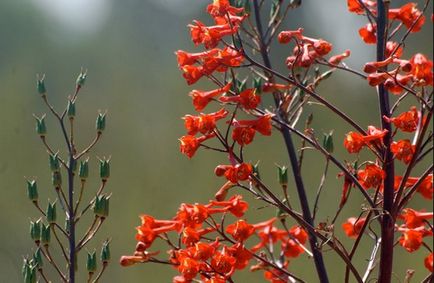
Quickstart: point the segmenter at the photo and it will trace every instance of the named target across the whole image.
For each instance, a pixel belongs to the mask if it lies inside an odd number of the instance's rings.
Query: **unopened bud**
[[[40,80],[38,77],[37,82],[37,89],[38,93],[42,95],[46,95],[45,78],[44,74]]]
[[[111,258],[111,254],[109,245],[109,241],[105,241],[102,246],[102,248],[100,258],[103,263],[104,264],[109,262]]]
[[[62,182],[62,177],[60,172],[59,171],[55,171],[53,172],[52,173],[52,185],[57,188],[61,186]]]
[[[278,176],[279,184],[283,186],[286,186],[288,183],[288,168],[285,166],[281,166],[283,167],[278,167]]]
[[[51,234],[50,225],[46,225],[42,224],[41,229],[41,243],[46,246],[48,246],[50,242],[51,238]]]
[[[332,131],[328,134],[324,134],[323,141],[323,146],[329,153],[333,153],[334,148],[333,139],[333,131]]]
[[[44,115],[40,118],[35,116],[36,120],[36,131],[38,135],[42,137],[46,135],[47,131],[47,128],[45,122],[45,115]]]
[[[67,114],[70,119],[73,119],[75,117],[76,113],[75,101],[69,100],[68,101],[67,110]]]
[[[96,271],[97,267],[96,253],[94,252],[90,253],[88,252],[87,256],[87,260],[86,267],[88,272],[90,273],[94,273]]]
[[[81,71],[77,78],[76,83],[77,87],[81,88],[84,85],[87,78],[87,72],[85,71]]]
[[[96,121],[96,128],[99,133],[102,133],[104,130],[106,126],[106,113],[99,113],[97,118]]]
[[[104,160],[100,160],[99,167],[100,178],[104,181],[106,181],[110,176],[110,160],[102,159]]]
[[[79,172],[79,176],[82,181],[86,180],[88,178],[89,174],[89,159],[87,159],[85,160],[80,162]]]
[[[262,93],[263,83],[263,79],[260,77],[254,77],[253,80],[253,88],[255,88],[257,94],[261,94]]]
[[[52,172],[56,172],[60,170],[60,163],[58,155],[58,153],[54,153],[56,154],[50,154],[49,157],[49,162],[50,168]]]
[[[38,195],[37,184],[35,180],[27,180],[27,195],[30,201],[36,202],[38,199]]]
[[[38,243],[40,242],[41,234],[41,219],[36,220],[38,221],[32,222],[31,220],[30,225],[30,233],[32,240],[33,240]]]
[[[109,202],[110,196],[103,194],[104,195],[100,195],[95,198],[94,209],[93,208],[95,215],[96,215],[102,218],[106,218],[108,216],[109,212]]]
[[[56,207],[56,202],[52,202],[54,203],[48,203],[47,209],[46,212],[46,219],[49,224],[54,224],[56,221],[57,216]]]
[[[41,250],[39,247],[35,252],[33,256],[33,261],[38,269],[39,270],[41,270],[43,266],[43,263]]]

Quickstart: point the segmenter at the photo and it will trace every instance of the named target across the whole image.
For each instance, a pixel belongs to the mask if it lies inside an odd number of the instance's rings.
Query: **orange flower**
[[[228,84],[221,88],[205,92],[206,91],[202,91],[196,90],[191,91],[189,95],[191,96],[193,100],[193,104],[196,111],[200,111],[204,109],[213,98],[229,91],[231,86],[230,82],[229,84]]]
[[[417,128],[417,127],[419,120],[419,112],[418,112],[416,107],[412,106],[410,110],[410,111],[405,112],[394,118],[388,118],[387,116],[383,116],[383,118],[386,122],[391,123],[392,123],[403,132],[414,132]]]
[[[204,70],[202,66],[186,65],[181,68],[181,69],[183,72],[183,76],[186,80],[188,85],[191,85],[197,82],[201,77],[205,75]]]
[[[434,190],[433,185],[433,176],[434,175],[430,174],[418,185],[417,190],[423,197],[429,200],[433,199]],[[404,186],[404,187],[408,188],[413,186],[414,185],[419,181],[419,177],[408,177],[408,178]],[[402,180],[402,176],[395,176],[395,190],[397,190]]]
[[[235,14],[243,12],[243,8],[238,8],[231,6],[229,0],[213,0],[213,3],[208,5],[207,7],[207,11],[211,16],[216,17],[216,16],[225,17],[227,13],[231,14]]]
[[[410,208],[405,208],[404,213],[399,216],[404,219],[407,228],[417,228],[425,225],[425,220],[432,219],[433,217],[433,213],[431,212],[423,212],[414,210]]]
[[[292,38],[294,38],[298,40],[302,40],[303,36],[303,28],[298,28],[297,30],[291,31],[283,31],[279,33],[278,38],[279,43],[285,44],[290,42]]]
[[[229,255],[229,254],[226,248],[224,247],[221,252],[216,252],[212,258],[211,261],[211,265],[214,270],[219,273],[225,276],[230,276],[234,271],[234,267],[236,260],[233,256]]]
[[[365,43],[370,44],[375,44],[376,42],[376,25],[374,24],[368,23],[363,27],[359,29],[359,34]]]
[[[420,11],[416,8],[417,4],[412,2],[410,2],[397,9],[389,9],[389,13],[388,14],[390,19],[395,19],[400,21],[408,28],[410,28],[422,13],[421,11]],[[416,32],[420,31],[421,28],[425,21],[425,16],[422,15],[414,26],[411,32]]]
[[[368,126],[368,133],[367,135],[363,135],[359,133],[355,132],[349,132],[346,136],[344,140],[344,145],[348,152],[351,153],[358,153],[362,148],[370,143],[378,142],[382,142],[382,138],[386,135],[388,131],[386,130],[380,130],[376,128],[373,126]]]
[[[210,26],[205,26],[202,22],[195,20],[192,25],[187,25],[190,29],[192,41],[193,41],[195,45],[204,44],[205,48],[208,49],[213,48],[217,46],[219,42],[224,36],[234,34],[237,30],[237,26],[232,28],[229,24]]]
[[[386,48],[385,57],[391,57],[392,53],[398,45],[398,43],[397,42],[389,41],[386,44]],[[397,50],[394,54],[395,57],[399,58],[402,56],[403,50],[402,46],[397,49]]]
[[[292,85],[288,85],[272,83],[265,82],[262,89],[263,92],[270,92],[283,91],[291,89]]]
[[[408,252],[413,252],[419,249],[422,244],[423,240],[423,235],[424,235],[422,231],[414,229],[405,229],[403,234],[402,235],[399,240],[400,245],[405,248]]]
[[[287,275],[280,270],[279,269],[271,268],[270,269],[265,271],[264,274],[265,279],[272,283],[286,283],[288,282]],[[285,269],[286,269],[288,265],[288,261],[285,261],[283,264],[282,268]]]
[[[226,210],[233,214],[234,216],[238,217],[242,217],[247,210],[248,208],[248,203],[242,200],[242,196],[240,195],[234,195],[227,201],[213,201],[210,203],[214,206],[224,206],[224,210]]]
[[[179,139],[180,143],[180,149],[181,153],[185,154],[187,157],[192,158],[202,142],[215,136],[214,134],[208,134],[208,135],[197,137],[190,135],[183,136]]]
[[[213,49],[208,51],[197,53],[189,53],[182,50],[179,50],[175,52],[177,59],[179,67],[182,67],[186,65],[192,65],[196,63],[197,61],[206,57],[212,56],[220,51],[218,50],[220,49]]]
[[[397,159],[403,161],[406,165],[407,163],[408,165],[412,158],[415,151],[415,146],[411,144],[410,140],[406,139],[407,140],[401,140],[397,142],[393,142],[391,145],[391,151]]]
[[[425,258],[424,263],[425,266],[432,274],[433,270],[433,252],[432,252]]]
[[[210,244],[209,243],[199,242],[195,243],[194,246],[190,247],[189,250],[192,255],[195,259],[205,261],[212,257],[212,256],[215,252],[216,249],[219,245],[219,243],[216,239],[216,241]]]
[[[179,256],[178,260],[179,260],[178,270],[183,276],[186,280],[191,280],[196,277],[196,276],[199,272],[201,268],[201,266],[200,262],[190,257],[186,256]]]
[[[226,232],[232,236],[235,240],[239,242],[243,242],[249,238],[255,231],[254,226],[248,223],[244,220],[241,219],[236,222],[227,226],[226,228]]]
[[[351,53],[350,50],[347,50],[342,53],[337,55],[332,56],[328,61],[331,64],[336,65],[340,64],[342,60],[349,57]]]
[[[223,96],[218,99],[222,102],[231,102],[240,103],[243,108],[247,110],[251,110],[256,108],[259,104],[261,102],[261,98],[260,96],[256,94],[256,89],[254,88],[252,89],[247,89],[241,92],[239,95],[235,96]]]
[[[232,136],[233,140],[237,142],[238,144],[242,146],[250,144],[252,142],[256,132],[254,128],[247,126],[243,126],[241,127],[235,127],[232,133]]]
[[[234,121],[233,123],[237,126],[247,126],[251,127],[263,135],[268,136],[272,135],[271,134],[272,126],[271,121],[272,115],[270,114],[264,114],[264,115],[255,120],[246,120]]]
[[[200,116],[185,115],[183,118],[184,119],[184,123],[189,135],[194,135],[198,132],[205,134],[211,133],[215,129],[217,120],[227,117],[228,111],[222,108],[222,109],[214,113],[206,114],[201,113]]]
[[[236,183],[239,181],[244,181],[248,179],[250,175],[253,171],[251,164],[246,163],[242,163],[234,166],[230,165],[218,165],[215,170],[215,174],[218,176],[225,176],[227,180],[231,181],[232,183]]]
[[[294,258],[297,257],[305,251],[301,245],[304,245],[308,238],[308,236],[305,230],[298,226],[295,226],[290,229],[289,233],[290,237],[289,236],[288,240],[282,242],[282,250],[285,256]]]
[[[363,227],[366,220],[366,218],[360,218],[350,217],[352,218],[348,218],[346,222],[342,224],[342,227],[346,235],[351,238],[357,238],[360,234],[362,227]]]
[[[358,0],[347,0],[347,2],[348,10],[353,13],[359,14],[364,14],[365,12],[365,10]],[[361,0],[361,1],[365,6],[369,8],[373,8],[376,7],[376,2],[367,0]]]
[[[412,69],[411,73],[419,85],[433,85],[433,74],[432,70],[433,66],[433,62],[432,61],[427,59],[424,54],[416,53],[410,60],[410,62],[413,68]]]
[[[251,252],[245,248],[243,244],[239,242],[233,246],[228,248],[228,252],[236,259],[236,261],[234,265],[235,269],[243,270],[248,264],[250,260],[253,256]]]
[[[379,187],[382,183],[384,179],[386,174],[385,173],[378,165],[374,164],[367,164],[364,170],[359,170],[357,176],[358,174],[358,179],[363,188],[367,189],[371,188],[375,188]]]

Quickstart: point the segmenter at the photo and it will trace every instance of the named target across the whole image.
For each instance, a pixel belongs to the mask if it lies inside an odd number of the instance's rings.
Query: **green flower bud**
[[[253,80],[253,88],[255,88],[257,94],[261,94],[262,93],[263,83],[263,79],[260,77],[254,77]]]
[[[85,71],[86,72],[81,71],[77,78],[76,83],[77,87],[81,87],[80,88],[84,85],[87,78],[87,72]]]
[[[86,264],[87,270],[89,273],[93,273],[95,272],[97,268],[97,263],[96,254],[95,252],[89,253],[88,251],[87,258],[87,262]]]
[[[41,76],[43,77],[40,79],[38,77],[37,82],[37,89],[38,93],[42,95],[46,95],[45,78],[45,76]]]
[[[38,269],[42,269],[43,265],[42,255],[41,250],[39,247],[34,254],[33,256],[33,260]]]
[[[110,249],[109,245],[109,241],[105,241],[102,246],[102,248],[100,258],[103,263],[108,263],[110,261],[111,257]]]
[[[249,14],[251,10],[250,4],[250,0],[243,0],[243,6],[242,6],[244,9],[244,13]]]
[[[45,114],[40,118],[36,116],[35,115],[36,121],[36,131],[38,135],[42,137],[46,135],[47,131],[46,125],[45,122]]]
[[[49,224],[54,224],[56,221],[57,216],[56,207],[56,202],[52,202],[54,203],[48,203],[47,209],[46,212],[46,219]]]
[[[89,174],[89,159],[87,159],[83,161],[80,161],[79,174],[80,179],[82,180],[86,180],[88,178]]]
[[[100,217],[102,218],[106,218],[108,216],[109,212],[109,201],[110,197],[104,194],[96,197],[93,209],[95,214]]]
[[[39,242],[41,237],[41,219],[36,220],[38,221],[32,222],[31,220],[30,225],[30,233],[32,240],[36,241],[34,242]]]
[[[70,167],[74,173],[77,171],[77,162],[74,158],[72,161],[69,157],[68,159],[68,163]]]
[[[270,17],[271,18],[275,16],[276,12],[278,12],[278,8],[277,10],[279,4],[279,0],[273,0],[271,4]]]
[[[259,166],[259,162],[254,165],[253,166],[253,175],[254,175],[259,179],[260,179]]]
[[[38,199],[38,193],[37,184],[35,180],[27,180],[27,195],[30,201],[36,202]]]
[[[58,187],[60,187],[62,183],[62,177],[60,172],[59,171],[56,171],[52,172],[52,185],[57,188]]]
[[[75,101],[69,100],[68,101],[67,110],[67,114],[70,119],[75,117],[76,113]]]
[[[106,113],[99,113],[96,122],[96,128],[99,133],[102,133],[104,130],[106,126]]]
[[[51,232],[49,223],[48,225],[46,225],[42,224],[41,229],[41,243],[44,245],[48,246],[50,242],[51,238]]]
[[[283,186],[286,186],[288,183],[288,168],[285,166],[281,166],[283,167],[278,167],[278,176],[279,184]]]
[[[333,153],[334,148],[333,139],[333,131],[332,131],[328,134],[324,134],[323,141],[323,146],[329,153]]]
[[[49,157],[49,163],[51,171],[55,172],[60,170],[60,163],[58,155],[58,153],[54,153],[56,154],[50,154]]]
[[[242,80],[244,81],[238,81],[237,84],[237,89],[238,93],[240,93],[246,89],[247,80]]]
[[[23,273],[24,277],[24,283],[35,283],[37,282],[36,267],[30,263],[29,263],[26,268],[25,268]]]
[[[104,160],[98,160],[100,161],[99,165],[99,169],[100,177],[103,181],[106,181],[110,176],[110,160],[102,159]]]

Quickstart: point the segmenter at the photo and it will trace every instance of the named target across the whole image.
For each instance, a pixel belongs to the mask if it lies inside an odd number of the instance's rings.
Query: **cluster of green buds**
[[[95,215],[103,219],[105,219],[107,216],[108,218],[109,210],[109,200],[111,196],[111,195],[102,194],[95,197],[95,200],[93,208]]]
[[[66,150],[55,151],[47,139],[46,115],[34,116],[36,120],[36,125],[35,129],[49,154],[48,158],[51,175],[51,182],[54,188],[57,199],[52,202],[49,201],[45,211],[40,207],[40,197],[36,180],[32,178],[27,180],[27,197],[42,215],[39,219],[30,221],[30,235],[35,244],[37,249],[33,256],[24,260],[23,275],[25,283],[35,283],[41,281],[49,282],[42,270],[42,257],[46,258],[48,263],[56,269],[63,282],[73,282],[77,268],[77,256],[79,252],[97,232],[102,222],[109,214],[109,195],[102,192],[107,181],[110,176],[110,159],[105,159],[99,161],[99,174],[102,184],[99,188],[94,199],[89,200],[87,204],[82,203],[84,189],[89,176],[89,158],[85,156],[97,143],[106,126],[106,112],[99,112],[96,121],[96,137],[88,146],[80,150],[75,142],[75,129],[74,125],[76,114],[76,104],[80,89],[84,86],[87,79],[87,71],[81,71],[75,82],[75,93],[67,98],[67,105],[63,111],[59,112],[50,104],[44,76],[37,78],[36,88],[50,112],[60,125],[60,130],[66,142]],[[78,223],[91,209],[101,222],[96,226],[92,224],[84,238],[86,240],[77,245],[77,237],[76,232]],[[49,249],[55,248],[50,246],[52,234],[62,251],[67,264],[58,264],[55,259],[51,257]],[[103,267],[97,279],[99,279],[110,259],[109,241],[102,244],[101,259]],[[97,268],[95,252],[88,255],[87,266],[89,273],[94,273]],[[65,220],[65,227],[57,224],[58,216]],[[69,256],[65,255],[68,249],[63,245],[67,242],[73,250],[69,252]],[[76,177],[81,181],[80,189],[77,193]],[[56,205],[58,201],[61,209],[57,212]],[[61,270],[62,265],[67,267],[67,270]],[[68,119],[69,125],[64,122]],[[53,280],[54,283],[60,280]]]

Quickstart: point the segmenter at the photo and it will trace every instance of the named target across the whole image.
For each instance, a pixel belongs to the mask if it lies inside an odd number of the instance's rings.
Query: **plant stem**
[[[288,152],[293,174],[295,181],[299,199],[303,213],[303,217],[309,225],[314,226],[302,178],[298,165],[298,159],[294,144],[289,130],[285,128],[282,128],[282,132]],[[325,283],[329,282],[323,258],[321,252],[317,246],[317,236],[309,230],[309,240],[315,264],[320,282]],[[264,41],[258,0],[253,0],[257,28],[259,36],[259,41],[260,49],[264,64],[267,68],[272,69],[271,64]],[[274,95],[275,106],[278,108],[280,103],[278,95]],[[272,74],[268,74],[271,83],[272,81]]]
[[[392,271],[393,267],[393,253],[395,217],[392,213],[394,202],[394,166],[393,155],[390,149],[392,141],[392,132],[390,123],[387,123],[383,118],[384,115],[390,118],[390,110],[388,93],[385,88],[384,84],[380,84],[377,90],[379,98],[380,110],[380,117],[382,124],[382,128],[389,131],[384,138],[384,144],[385,148],[383,152],[383,157],[384,161],[383,168],[386,174],[384,182],[383,205],[383,214],[381,224],[381,251],[378,283],[387,283],[391,282]],[[376,43],[377,56],[376,61],[383,61],[385,58],[385,48],[387,36],[387,18],[388,4],[384,1],[377,1],[377,45]],[[386,69],[380,71],[388,71]]]

